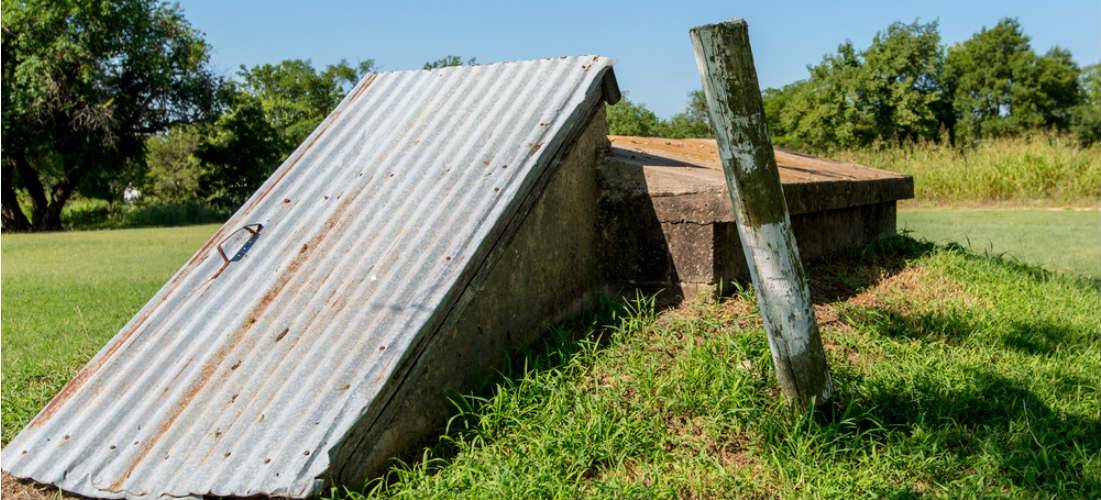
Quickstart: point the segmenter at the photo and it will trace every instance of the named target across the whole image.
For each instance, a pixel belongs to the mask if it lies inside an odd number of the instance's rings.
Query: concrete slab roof
[[[703,218],[698,222],[732,221],[733,213],[726,192],[726,187],[716,142],[712,139],[671,139],[652,137],[614,136],[609,136],[611,147],[603,173],[604,181],[609,188],[629,196],[698,198],[701,205],[698,210],[684,210],[683,216],[691,218],[695,214]],[[783,148],[775,148],[775,154],[790,211],[794,214],[845,208],[913,197],[913,178],[907,175],[823,158]]]

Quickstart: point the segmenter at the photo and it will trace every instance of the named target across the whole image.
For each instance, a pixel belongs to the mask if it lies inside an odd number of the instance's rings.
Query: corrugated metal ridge
[[[531,191],[563,141],[588,115],[611,60],[586,56],[418,71],[379,73],[366,77],[254,195],[4,450],[4,466],[10,473],[90,496],[278,495],[303,496],[315,492],[330,466],[330,454],[356,423],[376,412],[384,389],[415,344],[439,324],[526,194]],[[234,230],[248,223],[264,224],[260,235],[238,260],[224,268],[214,246],[224,239],[231,254],[248,241],[248,233]]]

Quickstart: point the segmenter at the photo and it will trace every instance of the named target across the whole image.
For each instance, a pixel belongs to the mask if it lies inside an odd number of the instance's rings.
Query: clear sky
[[[230,74],[238,67],[295,58],[311,59],[318,67],[342,60],[374,59],[381,70],[418,69],[424,62],[451,54],[491,62],[563,55],[597,54],[613,57],[620,86],[631,99],[643,103],[664,117],[684,109],[687,93],[700,85],[687,32],[692,26],[738,17],[747,19],[761,87],[776,87],[806,77],[806,68],[846,39],[862,48],[892,21],[939,20],[943,40],[951,44],[965,39],[984,26],[991,26],[1003,17],[1017,17],[1039,53],[1056,45],[1069,49],[1080,66],[1101,62],[1101,3],[1097,0],[1018,0],[824,1],[748,2],[744,1],[572,2],[428,2],[181,0],[186,17],[206,35],[213,48],[213,62],[219,73]]]

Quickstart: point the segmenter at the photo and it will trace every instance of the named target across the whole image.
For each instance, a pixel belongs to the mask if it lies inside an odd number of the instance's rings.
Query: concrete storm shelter
[[[717,163],[708,159],[714,143],[607,137],[602,104],[620,98],[609,60],[598,55],[368,75],[253,196],[3,450],[3,468],[11,474],[91,497],[279,496],[300,498],[318,494],[331,484],[356,485],[432,437],[449,416],[448,392],[469,389],[509,354],[536,339],[546,323],[578,314],[592,306],[598,296],[636,287],[664,288],[686,295],[740,275],[740,255]],[[843,249],[894,232],[894,201],[912,194],[910,178],[793,154],[784,181],[800,247],[808,258]]]

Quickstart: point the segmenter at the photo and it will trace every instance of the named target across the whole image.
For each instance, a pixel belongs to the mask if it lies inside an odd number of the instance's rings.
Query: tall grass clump
[[[839,151],[831,154],[837,159],[912,175],[915,180],[915,198],[918,203],[939,204],[978,204],[999,203],[1033,205],[1083,206],[1096,204],[1101,194],[1101,144],[1081,147],[1069,136],[1034,134],[1025,136],[987,140],[968,147],[955,147],[945,144],[926,143],[899,147]]]

